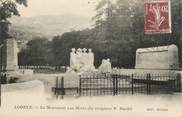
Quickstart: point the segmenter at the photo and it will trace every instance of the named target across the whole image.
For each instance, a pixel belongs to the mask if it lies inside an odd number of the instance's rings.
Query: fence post
[[[113,75],[112,79],[113,77],[113,96],[115,96],[115,75]]]
[[[116,74],[115,81],[115,95],[118,95],[118,78],[120,76]]]
[[[150,86],[151,80],[151,74],[149,74],[151,73],[147,74],[147,94],[151,94],[151,84]]]
[[[2,66],[1,64],[0,76],[0,108],[1,106],[1,89],[2,77]]]
[[[64,77],[62,75],[61,82],[61,87],[60,85],[61,91],[61,98],[62,100],[64,95],[65,95],[64,82]]]
[[[176,83],[177,87],[176,85],[177,89],[177,92],[181,92],[182,90],[181,91],[182,88],[181,81],[182,83],[181,78],[181,74],[177,74],[177,85]]]
[[[56,78],[56,82],[55,93],[57,99],[58,97],[58,91],[57,93],[58,87],[58,75]]]
[[[146,92],[148,96],[148,91],[149,93],[148,88],[148,80],[149,82],[148,78],[148,74],[147,73],[146,80]]]
[[[8,83],[7,78],[5,73],[4,73],[2,74],[1,75],[1,84],[7,84]]]
[[[79,96],[81,96],[81,83],[82,79],[80,74],[79,83]]]
[[[132,96],[134,93],[134,87],[133,84],[134,86],[133,80],[133,76],[135,75],[132,74]]]

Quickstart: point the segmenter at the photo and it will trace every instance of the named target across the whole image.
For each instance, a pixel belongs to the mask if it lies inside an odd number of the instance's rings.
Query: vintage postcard
[[[182,21],[182,0],[0,0],[0,117],[84,117],[146,117],[182,117],[182,29],[181,25]]]

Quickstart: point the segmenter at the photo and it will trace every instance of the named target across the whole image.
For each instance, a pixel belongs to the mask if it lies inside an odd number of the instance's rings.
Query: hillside
[[[66,15],[48,16],[39,16],[26,18],[24,17],[14,17],[11,19],[10,20],[12,24],[10,28],[11,34],[17,38],[18,40],[22,40],[25,41],[30,40],[34,37],[41,36],[47,37],[50,39],[54,36],[64,34],[62,33],[67,32],[73,30],[81,30],[85,28],[89,28],[91,23],[90,24],[90,19],[86,17],[70,14],[64,14]]]

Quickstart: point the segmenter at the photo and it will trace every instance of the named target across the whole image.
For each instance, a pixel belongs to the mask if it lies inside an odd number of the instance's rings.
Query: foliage
[[[20,15],[18,10],[17,7],[17,2],[20,6],[21,5],[27,6],[27,0],[13,0],[15,1],[11,0],[0,0],[0,21],[5,20],[6,20],[11,17],[12,17],[12,15],[20,16],[18,15]]]
[[[65,66],[69,65],[69,59],[71,48],[92,48],[95,55],[95,64],[97,67],[101,64],[101,60],[105,58],[110,58],[112,63],[113,67],[118,67],[133,68],[135,64],[135,53],[137,48],[165,45],[172,44],[177,44],[180,50],[182,49],[180,36],[181,32],[181,5],[180,1],[176,0],[172,0],[172,34],[166,34],[144,35],[144,15],[143,0],[119,0],[115,3],[112,3],[111,0],[101,0],[96,9],[97,13],[93,20],[95,23],[94,28],[80,31],[65,32],[62,36],[55,36],[51,42],[44,40],[38,41],[32,40],[37,44],[32,45],[29,41],[28,48],[20,53],[20,60],[25,57],[26,62],[21,64],[42,64],[61,65],[65,65]],[[37,58],[41,58],[37,63]],[[41,55],[44,53],[46,55]],[[31,59],[35,57],[36,59]]]
[[[46,65],[49,63],[49,59],[51,59],[51,56],[49,50],[50,52],[49,42],[47,38],[39,37],[37,37],[27,43],[27,48],[21,50],[21,53],[19,53],[19,65]]]

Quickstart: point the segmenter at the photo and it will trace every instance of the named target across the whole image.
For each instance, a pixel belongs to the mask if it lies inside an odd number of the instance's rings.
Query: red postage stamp
[[[144,15],[145,19],[145,32],[146,34],[161,33],[171,33],[171,15],[170,0],[148,0],[150,1],[146,1],[144,5],[145,7],[145,12],[144,10],[145,17]]]

